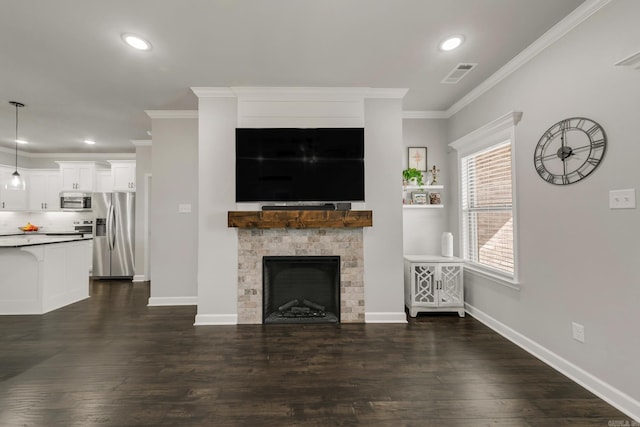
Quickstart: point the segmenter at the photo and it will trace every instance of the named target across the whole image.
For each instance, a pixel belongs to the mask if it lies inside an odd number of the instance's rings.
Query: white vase
[[[443,232],[441,238],[441,255],[444,257],[453,257],[453,237],[451,232]]]

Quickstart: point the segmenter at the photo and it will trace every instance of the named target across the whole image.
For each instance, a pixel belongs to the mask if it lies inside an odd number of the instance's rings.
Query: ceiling
[[[132,140],[150,139],[151,122],[143,110],[197,109],[197,99],[189,87],[266,86],[293,86],[409,88],[402,107],[407,111],[445,111],[575,9],[583,0],[186,0],[22,0],[3,5],[0,26],[0,147],[15,148],[15,109],[8,102],[14,99],[27,105],[20,110],[19,136],[30,141],[19,150],[31,153],[94,153],[135,152]],[[477,67],[455,85],[439,83],[460,62],[478,63]],[[152,51],[137,51],[125,45],[120,37],[125,31],[141,35],[152,43]],[[440,52],[437,43],[452,34],[463,34],[466,42],[456,51]],[[89,137],[98,142],[91,147],[81,142]]]

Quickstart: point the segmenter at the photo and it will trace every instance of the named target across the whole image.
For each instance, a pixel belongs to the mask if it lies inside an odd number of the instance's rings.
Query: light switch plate
[[[611,190],[609,193],[609,207],[612,209],[636,209],[635,189],[622,189],[620,190]]]
[[[191,204],[179,204],[178,207],[178,212],[181,213],[191,213]]]

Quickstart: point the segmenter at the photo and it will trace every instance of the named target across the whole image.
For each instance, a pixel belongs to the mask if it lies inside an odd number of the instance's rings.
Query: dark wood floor
[[[468,316],[462,320],[455,315],[422,316],[406,325],[345,325],[193,326],[195,307],[147,307],[149,285],[104,281],[92,283],[90,299],[41,316],[0,316],[0,426],[142,426],[287,426],[292,425],[335,426],[607,426],[610,421],[632,423],[629,418]]]

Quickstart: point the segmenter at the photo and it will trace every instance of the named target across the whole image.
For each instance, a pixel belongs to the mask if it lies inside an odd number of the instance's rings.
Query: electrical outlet
[[[585,342],[585,333],[584,326],[580,324],[573,322],[572,323],[572,333],[573,339],[583,343]]]
[[[621,190],[611,190],[609,193],[609,207],[612,209],[636,209],[635,189],[623,189]]]

